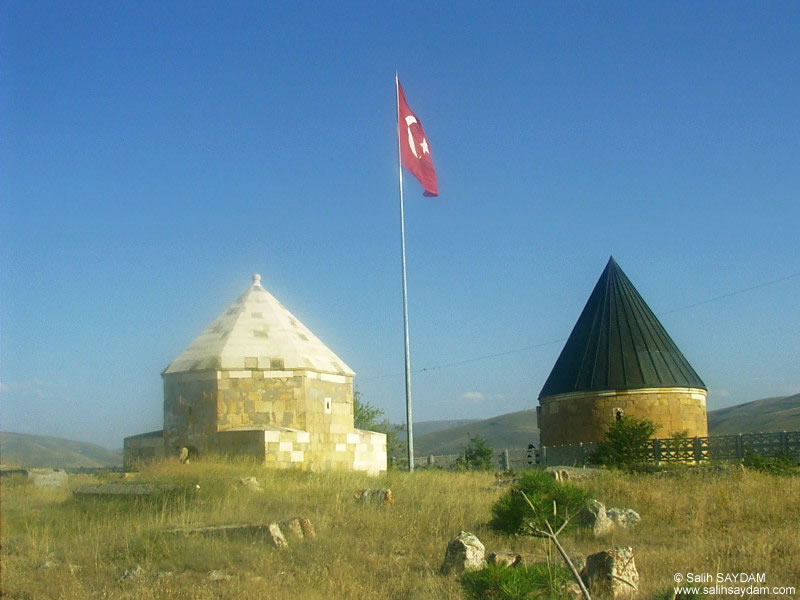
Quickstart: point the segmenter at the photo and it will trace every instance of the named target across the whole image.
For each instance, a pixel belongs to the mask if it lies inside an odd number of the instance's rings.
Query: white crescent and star
[[[416,118],[412,115],[405,116],[405,121],[407,126],[408,140],[409,145],[412,152],[417,159],[423,158],[418,154],[414,137],[411,131],[411,125],[418,122]],[[423,154],[430,154],[430,153],[426,138],[423,137],[422,141],[419,144]]]

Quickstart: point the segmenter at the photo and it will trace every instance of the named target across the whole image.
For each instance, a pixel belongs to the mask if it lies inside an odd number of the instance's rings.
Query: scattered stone
[[[268,536],[276,548],[281,549],[288,547],[288,543],[278,524],[276,523],[270,523],[268,526]]]
[[[617,547],[617,548],[589,555],[586,560],[586,564],[580,574],[592,597],[596,599],[612,599],[631,598],[638,593],[639,576],[635,566],[633,550],[631,547]]]
[[[179,529],[166,531],[175,535],[200,535],[232,539],[267,540],[278,549],[289,546],[281,527],[285,525],[292,534],[299,539],[311,539],[315,537],[315,532],[311,521],[304,517],[296,517],[279,523],[275,522],[267,524],[239,524],[199,527],[191,529]]]
[[[239,479],[239,484],[253,491],[262,492],[264,491],[263,487],[259,484],[256,478],[251,476],[252,477],[244,477]]]
[[[313,525],[309,519],[304,517],[296,517],[279,522],[279,526],[284,535],[289,534],[299,540],[315,538],[315,531]]]
[[[173,571],[158,571],[153,577],[154,580],[159,580],[164,578],[173,577],[174,575]]]
[[[28,469],[28,476],[29,480],[34,486],[41,487],[59,487],[67,484],[68,478],[66,471],[57,469],[40,469]]]
[[[58,566],[58,562],[50,558],[47,558],[43,564],[39,566],[39,569],[44,570],[52,568]]]
[[[486,563],[498,565],[503,565],[509,567],[515,567],[523,563],[523,559],[522,555],[506,551],[496,551],[488,554]]]
[[[558,481],[579,481],[598,477],[608,473],[606,470],[594,468],[585,468],[561,466],[555,467],[548,467],[544,470],[549,473]]]
[[[571,600],[583,600],[583,593],[579,585],[573,580],[565,583],[563,589],[565,595]]]
[[[440,569],[441,574],[446,575],[453,573],[459,575],[466,571],[481,570],[485,565],[485,547],[474,534],[467,532],[461,531],[458,536],[450,541],[447,546],[445,557]]]
[[[613,508],[609,508],[606,512],[608,517],[618,526],[624,529],[629,529],[640,522],[641,518],[639,514],[631,509]]]
[[[550,470],[548,471],[553,477],[557,482],[562,482],[570,480],[569,472],[563,468],[558,470]]]
[[[232,576],[220,570],[212,570],[208,572],[207,577],[209,581],[215,582],[219,581],[228,580],[232,578]]]
[[[108,483],[104,484],[88,484],[77,486],[73,491],[73,495],[78,498],[82,498],[93,497],[98,498],[103,497],[107,498],[114,497],[145,497],[173,493],[181,489],[176,485],[166,484],[138,483]]]
[[[124,581],[138,578],[144,575],[145,571],[139,564],[125,571],[118,581]]]
[[[188,448],[184,447],[182,447],[179,453],[179,462],[182,464],[189,464],[190,460],[189,459],[189,452]]]
[[[356,492],[355,498],[359,503],[368,504],[372,504],[382,506],[394,505],[394,497],[392,491],[386,487],[381,489],[361,489]]]
[[[135,472],[125,472],[120,474],[119,478],[125,480],[133,480],[137,478],[139,474]]]
[[[594,499],[590,499],[583,514],[583,520],[588,528],[590,528],[595,536],[603,535],[611,531],[614,527],[614,522],[608,517],[605,505]]]

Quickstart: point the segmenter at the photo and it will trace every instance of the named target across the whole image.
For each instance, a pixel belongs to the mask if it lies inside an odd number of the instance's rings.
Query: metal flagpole
[[[400,120],[399,105],[399,81],[397,71],[395,76],[396,86],[398,154],[399,189],[400,195],[401,241],[402,269],[403,299],[404,333],[405,355],[405,383],[407,418],[407,443],[409,471],[414,472],[413,430],[411,391],[410,353],[408,318],[407,282],[406,273],[406,264],[404,220],[403,180],[402,171],[401,144],[399,124]]]

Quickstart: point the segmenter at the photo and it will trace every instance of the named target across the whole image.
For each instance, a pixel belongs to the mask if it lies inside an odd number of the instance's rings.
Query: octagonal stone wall
[[[574,393],[540,397],[537,415],[541,445],[549,446],[601,441],[610,423],[615,419],[616,413],[620,410],[627,416],[649,419],[658,426],[654,436],[661,438],[669,437],[674,433],[685,432],[691,437],[708,435],[706,403],[706,390],[694,388],[649,388],[641,389]]]

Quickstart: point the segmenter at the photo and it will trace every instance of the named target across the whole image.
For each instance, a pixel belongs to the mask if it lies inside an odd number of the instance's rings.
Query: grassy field
[[[508,489],[496,486],[493,474],[420,471],[413,474],[392,472],[377,479],[350,473],[314,474],[268,470],[250,462],[206,462],[183,465],[165,462],[140,472],[137,481],[178,483],[186,492],[157,500],[77,500],[70,487],[92,480],[87,476],[72,476],[69,489],[34,488],[18,475],[2,480],[2,597],[24,599],[158,598],[305,599],[464,599],[458,579],[438,575],[447,542],[462,529],[477,534],[489,551],[503,549],[547,555],[547,542],[538,539],[505,537],[487,529],[492,503]],[[773,477],[734,469],[705,475],[685,473],[674,477],[611,474],[581,484],[607,505],[633,508],[643,516],[639,527],[599,538],[580,532],[562,538],[569,552],[586,554],[617,545],[633,545],[641,579],[641,598],[650,598],[671,586],[674,572],[765,572],[768,585],[800,585],[800,477]],[[300,515],[311,518],[318,537],[279,550],[251,542],[169,535],[165,530],[193,526],[279,520]],[[385,507],[357,505],[353,493],[364,487],[391,487],[396,504]],[[262,494],[240,486],[237,478],[254,475],[265,490]],[[139,565],[140,576],[124,578],[125,572]]]

